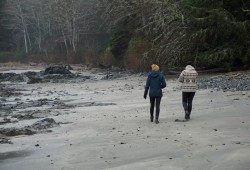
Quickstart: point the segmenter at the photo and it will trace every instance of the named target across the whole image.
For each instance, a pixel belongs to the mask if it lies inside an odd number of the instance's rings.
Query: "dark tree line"
[[[250,0],[244,0],[133,0],[23,0],[0,0],[0,61],[4,61],[12,58],[9,56],[16,56],[20,59],[27,57],[36,61],[47,61],[76,62],[74,63],[85,62],[98,64],[116,65],[127,68],[137,70],[143,70],[151,63],[157,63],[164,67],[181,66],[188,60],[193,60],[198,67],[219,67],[250,66]]]
[[[126,0],[120,1],[110,0],[106,0],[107,7],[105,12],[106,14],[105,20],[113,32],[109,47],[112,54],[119,57],[114,51],[121,48],[124,52],[122,57],[126,57],[133,62],[138,62],[138,66],[145,66],[151,62],[155,62],[161,65],[172,66],[182,65],[188,60],[193,60],[197,66],[210,68],[215,67],[227,67],[225,68],[248,66],[250,65],[250,0],[182,0],[177,1],[171,0]],[[146,48],[139,53],[132,48]],[[140,55],[140,61],[134,59]],[[137,43],[144,42],[144,47]],[[123,32],[123,36],[116,33]],[[123,41],[125,42],[121,45],[119,43]],[[127,46],[123,45],[127,42]]]
[[[211,67],[220,65],[226,67],[237,66],[250,65],[250,1],[246,0],[219,0],[215,1],[207,0],[186,0],[186,6],[190,16],[192,29],[192,34],[193,50],[196,51],[195,58],[199,64]]]

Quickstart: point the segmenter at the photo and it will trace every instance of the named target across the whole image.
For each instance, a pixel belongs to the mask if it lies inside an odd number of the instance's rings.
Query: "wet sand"
[[[25,170],[29,169],[44,170],[97,170],[101,169],[118,170],[150,170],[154,169],[165,170],[191,170],[210,169],[217,170],[232,169],[247,170],[250,166],[250,101],[250,92],[227,92],[212,90],[198,90],[194,98],[193,109],[190,122],[175,122],[175,119],[185,118],[181,102],[181,91],[175,88],[180,86],[175,79],[167,80],[167,86],[164,90],[164,95],[161,102],[160,123],[156,124],[149,121],[149,99],[144,100],[143,93],[146,76],[133,75],[111,80],[89,81],[78,83],[54,83],[32,84],[19,83],[11,85],[12,87],[25,90],[20,98],[22,101],[47,98],[52,100],[58,98],[68,104],[73,104],[78,107],[62,109],[50,109],[54,112],[63,112],[63,114],[48,116],[58,122],[70,122],[53,128],[51,133],[41,133],[30,136],[18,136],[10,138],[13,144],[0,144],[0,170]],[[0,128],[15,127],[21,127],[32,124],[40,119],[31,119],[8,124],[0,125]],[[14,101],[16,97],[9,97],[8,101]],[[48,109],[41,107],[40,109]]]

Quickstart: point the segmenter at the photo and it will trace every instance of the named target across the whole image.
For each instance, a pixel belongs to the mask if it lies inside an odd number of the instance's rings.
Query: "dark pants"
[[[156,102],[156,118],[158,121],[160,111],[160,107],[161,97],[150,97],[150,105],[151,103],[150,108],[150,114],[152,118],[154,113],[154,107]]]
[[[192,108],[192,102],[195,95],[195,92],[182,92],[182,101],[183,107],[186,113],[187,110],[189,114],[191,114]]]

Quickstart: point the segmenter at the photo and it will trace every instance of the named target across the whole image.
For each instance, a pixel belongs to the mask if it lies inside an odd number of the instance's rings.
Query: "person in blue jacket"
[[[155,64],[154,64],[150,67],[152,67],[152,71],[148,76],[146,84],[144,93],[144,97],[146,100],[148,92],[149,89],[150,105],[150,121],[153,122],[154,118],[154,107],[156,104],[156,112],[155,123],[158,124],[159,122],[160,104],[162,96],[163,96],[162,89],[166,87],[166,82],[164,77],[162,73],[160,73],[159,68],[159,66]]]

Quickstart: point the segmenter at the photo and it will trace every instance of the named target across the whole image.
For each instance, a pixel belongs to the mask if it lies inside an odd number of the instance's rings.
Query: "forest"
[[[241,68],[249,68],[250,64],[250,0],[118,0],[0,0],[0,62],[28,62],[65,63],[80,63],[96,65],[115,66],[136,71],[142,71],[149,67],[150,64],[155,63],[165,68],[182,66],[189,60],[193,61],[196,67],[203,68],[217,68],[221,67],[229,69],[234,67]]]

